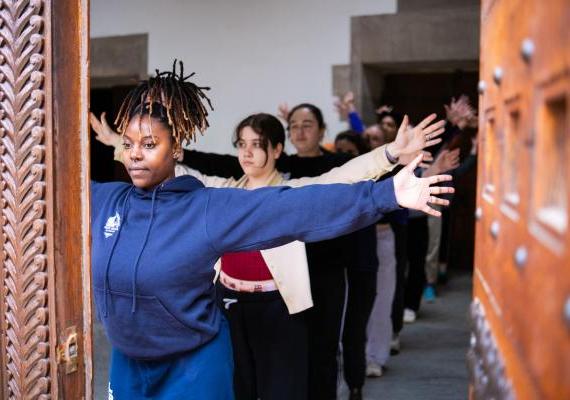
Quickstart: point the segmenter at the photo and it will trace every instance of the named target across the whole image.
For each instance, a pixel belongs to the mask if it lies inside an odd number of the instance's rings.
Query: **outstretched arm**
[[[182,163],[193,169],[197,170],[206,175],[237,179],[244,174],[243,170],[240,165],[237,157],[232,155],[202,152],[194,150],[184,150]]]
[[[296,240],[308,242],[324,240],[343,235],[372,224],[381,218],[383,214],[402,207],[420,210],[435,216],[442,215],[427,204],[447,205],[449,201],[440,199],[434,195],[454,192],[452,187],[431,187],[435,183],[450,180],[450,176],[443,175],[426,178],[416,178],[412,171],[421,162],[421,155],[393,178],[378,183],[370,181],[351,185],[314,185],[296,189],[283,187],[258,189],[251,191],[232,189],[210,189],[208,204],[205,211],[205,228],[213,249],[220,254],[227,252],[271,248]]]
[[[441,139],[437,137],[443,132],[444,121],[435,121],[436,115],[431,114],[409,132],[407,115],[401,125],[395,141],[375,149],[370,152],[353,159],[345,164],[317,177],[308,177],[290,180],[286,184],[292,187],[298,187],[313,184],[352,183],[370,179],[375,180],[394,169],[397,164],[390,163],[386,153],[399,159],[400,164],[408,164],[422,152],[424,148],[437,144]]]
[[[390,162],[386,155],[386,149],[387,145],[383,145],[367,153],[352,159],[346,163],[323,174],[315,177],[306,177],[288,180],[284,184],[291,187],[298,187],[315,184],[329,184],[342,183],[349,184],[367,180],[376,180],[385,174],[393,170],[397,165]]]

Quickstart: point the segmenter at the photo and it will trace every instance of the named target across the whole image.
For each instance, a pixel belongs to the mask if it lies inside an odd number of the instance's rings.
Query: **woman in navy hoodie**
[[[301,188],[272,187],[252,190],[206,188],[192,176],[175,177],[175,165],[181,151],[181,142],[192,140],[208,127],[205,90],[186,80],[181,72],[163,72],[140,83],[125,99],[117,119],[123,138],[123,160],[133,183],[92,184],[92,263],[93,285],[97,312],[113,347],[108,398],[119,399],[233,399],[231,346],[227,325],[215,303],[214,264],[223,253],[275,247],[296,240],[310,242],[338,236],[374,223],[386,212],[403,207],[418,209],[439,216],[427,203],[444,205],[448,202],[433,195],[452,192],[451,188],[429,186],[450,179],[449,175],[419,179],[411,173],[420,161],[421,156],[393,178],[380,183],[368,182],[351,185],[318,185]]]

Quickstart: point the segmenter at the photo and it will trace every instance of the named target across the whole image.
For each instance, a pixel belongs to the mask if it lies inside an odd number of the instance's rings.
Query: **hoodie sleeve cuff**
[[[373,198],[375,202],[377,210],[383,214],[385,214],[395,210],[401,209],[396,200],[394,184],[393,177],[385,180],[378,182],[373,185],[372,192]]]

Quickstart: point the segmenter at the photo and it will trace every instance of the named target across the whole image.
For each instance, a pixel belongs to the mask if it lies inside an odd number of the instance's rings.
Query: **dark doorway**
[[[91,129],[91,146],[90,150],[91,166],[91,179],[99,182],[118,181],[123,181],[130,182],[130,178],[121,164],[113,160],[113,148],[108,146],[104,145],[95,139],[95,133]],[[126,95],[134,86],[131,85],[127,86],[117,86],[106,88],[102,88],[92,89],[90,95],[90,107],[92,112],[99,118],[102,112],[106,112],[106,118],[109,124],[112,126],[121,104]]]
[[[467,95],[472,105],[476,108],[478,103],[477,84],[479,78],[477,71],[456,70],[451,72],[388,73],[384,75],[383,87],[380,104],[392,105],[396,111],[403,110],[409,115],[411,123],[416,124],[424,117],[434,112],[441,118],[446,118],[444,104],[448,104],[453,97],[457,98],[463,94]],[[456,192],[450,208],[444,212],[441,246],[441,261],[446,262],[451,270],[464,269],[470,270],[473,265],[475,223],[474,218],[476,194],[476,166],[469,169],[457,169],[461,172],[454,175],[454,184]],[[450,143],[450,147],[461,147],[461,160],[466,158],[471,148],[471,136],[477,134],[475,129],[458,136]]]
[[[423,117],[436,111],[440,117],[445,117],[443,105],[449,103],[452,97],[458,98],[462,94],[467,95],[471,103],[476,107],[478,98],[477,91],[478,71],[469,72],[460,70],[454,72],[385,74],[384,83],[380,104],[386,104],[394,106],[395,110],[405,110],[408,114],[412,123],[417,123]]]

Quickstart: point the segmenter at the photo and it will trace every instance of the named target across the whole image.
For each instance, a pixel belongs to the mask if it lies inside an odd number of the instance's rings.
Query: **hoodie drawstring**
[[[104,317],[108,317],[108,306],[109,284],[109,272],[111,259],[116,246],[117,245],[119,236],[123,225],[126,221],[127,202],[134,187],[131,187],[126,194],[121,209],[121,213],[119,217],[123,219],[120,221],[118,230],[113,240],[113,243],[107,261],[105,269],[104,286]]]
[[[158,186],[153,190],[152,197],[151,208],[151,212],[149,221],[146,233],[142,245],[138,254],[133,268],[132,285],[132,302],[131,313],[135,313],[136,309],[136,284],[138,268],[140,259],[148,240],[153,222],[155,211],[155,205],[156,195],[158,190],[160,186]]]

